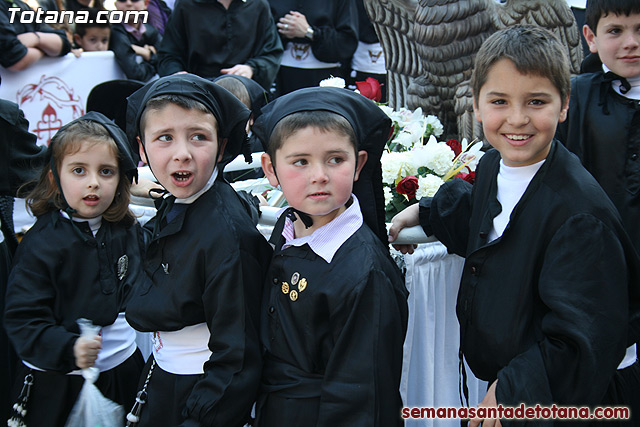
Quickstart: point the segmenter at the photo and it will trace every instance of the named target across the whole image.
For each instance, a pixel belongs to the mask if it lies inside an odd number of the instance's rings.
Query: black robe
[[[15,197],[20,186],[34,179],[45,162],[46,148],[38,145],[36,136],[28,131],[29,125],[22,110],[14,103],[0,98],[0,197]],[[0,312],[4,313],[6,286],[14,252],[17,242],[14,235],[12,212],[3,212],[0,216],[0,228],[4,236],[4,240],[0,245]],[[10,406],[8,393],[13,382],[13,374],[15,367],[15,353],[10,345],[0,318],[0,375],[3,379],[0,383],[0,419],[5,420],[7,416],[6,409]]]
[[[45,163],[46,147],[38,146],[36,136],[28,131],[29,123],[16,103],[0,98],[0,160],[0,195],[16,196],[18,189],[27,182],[36,179],[39,171]]]
[[[246,210],[229,184],[219,179],[214,185],[190,205],[174,205],[180,212],[152,238],[144,265],[151,282],[137,291],[128,305],[126,316],[131,326],[141,331],[176,331],[188,326],[206,323],[211,334],[208,346],[212,354],[204,366],[204,375],[173,375],[155,367],[147,389],[149,399],[142,409],[140,427],[164,425],[242,426],[247,420],[259,386],[261,362],[258,332],[261,289],[272,251],[266,240],[256,229]],[[153,229],[157,217],[145,225]]]
[[[85,221],[73,225],[56,210],[38,218],[34,226],[26,233],[17,250],[8,285],[5,315],[5,328],[20,357],[42,369],[65,373],[76,369],[73,347],[80,331],[76,323],[78,318],[88,318],[94,325],[105,326],[112,325],[119,313],[124,311],[133,286],[142,279],[141,261],[144,244],[142,230],[138,224],[128,227],[103,220],[99,230],[94,238]],[[120,280],[118,270],[124,263],[124,255],[128,266]],[[86,242],[79,237],[74,226],[78,226],[86,236]]]
[[[610,82],[604,82],[603,71],[592,73],[582,74],[572,78],[570,106],[567,120],[558,127],[558,139],[580,158],[584,166],[596,179],[611,199],[620,213],[625,228],[636,248],[640,253],[640,103],[623,97],[614,92]],[[602,85],[606,85],[605,90],[601,91]]]
[[[175,6],[166,26],[163,41],[158,52],[159,60],[158,72],[161,77],[184,71],[207,78],[220,76],[220,70],[239,64],[250,65],[253,69],[253,79],[268,90],[275,79],[281,60],[283,49],[266,0],[233,0],[227,10],[216,0],[181,0]]]
[[[86,222],[73,224],[56,211],[40,216],[33,227],[27,232],[19,245],[9,279],[4,320],[7,333],[20,358],[48,372],[33,371],[34,383],[31,392],[26,420],[28,425],[63,427],[84,382],[82,376],[64,374],[77,369],[73,347],[80,333],[76,320],[80,318],[90,319],[94,325],[105,326],[113,324],[119,313],[124,311],[131,290],[143,275],[141,264],[144,246],[142,230],[138,224],[128,226],[102,221],[101,227],[94,238]],[[96,385],[106,397],[122,405],[132,405],[136,390],[136,383],[130,379],[140,374],[143,362],[139,351],[118,366],[101,373]],[[18,366],[16,383],[13,392],[14,403],[22,386],[22,379],[29,369],[20,362]],[[79,230],[86,236],[80,239]]]
[[[261,335],[265,353],[261,395],[258,404],[257,427],[304,426],[340,426],[383,427],[404,425],[399,413],[402,405],[399,391],[404,341],[408,318],[407,293],[402,275],[388,253],[388,249],[367,226],[363,225],[340,247],[329,264],[306,246],[281,249],[285,239],[280,236],[264,289]],[[297,281],[291,276],[297,273],[299,277]]]
[[[445,183],[433,197],[420,200],[420,222],[428,235],[434,234],[450,251],[466,258],[457,305],[457,313],[461,327],[461,348],[475,376],[490,382],[498,379],[496,394],[498,403],[509,406],[559,403],[565,405],[596,405],[600,402],[628,346],[636,342],[640,332],[639,289],[640,265],[633,247],[620,222],[618,213],[597,183],[566,148],[556,141],[546,159],[512,212],[509,223],[502,236],[492,242],[487,241],[493,219],[502,209],[496,197],[500,155],[496,150],[490,150],[479,162],[474,187],[459,179]]]

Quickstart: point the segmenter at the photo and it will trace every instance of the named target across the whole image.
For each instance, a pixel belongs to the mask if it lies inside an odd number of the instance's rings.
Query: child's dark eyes
[[[533,99],[535,100],[531,100],[530,103],[535,106],[539,106],[547,104],[546,103],[545,101],[538,99]]]
[[[345,158],[341,156],[337,156],[333,157],[330,157],[327,162],[330,164],[339,164],[345,161]],[[296,166],[304,166],[309,164],[308,160],[304,159],[298,159],[292,162],[292,164]]]
[[[498,105],[505,105],[506,103],[506,101],[502,99],[491,100],[491,104]]]
[[[85,169],[81,167],[76,167],[72,169],[72,173],[78,175],[80,175],[84,173],[85,171]]]
[[[160,135],[157,139],[162,142],[169,142],[173,139],[172,138],[170,135],[166,134],[164,135]]]
[[[105,168],[101,170],[101,174],[105,176],[111,176],[115,174],[115,170],[110,168]]]
[[[197,134],[193,136],[193,139],[197,141],[204,141],[208,140],[208,137],[206,135],[202,134]]]

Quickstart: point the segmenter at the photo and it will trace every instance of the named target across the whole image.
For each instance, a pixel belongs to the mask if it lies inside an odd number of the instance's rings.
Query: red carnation
[[[459,173],[454,177],[459,178],[460,178],[467,182],[471,183],[469,184],[474,184],[475,178],[475,171],[471,171],[470,173],[462,172]]]
[[[381,89],[381,85],[377,79],[371,77],[367,77],[365,81],[360,82],[356,82],[357,89],[362,95],[369,99],[379,102],[382,96]]]
[[[462,149],[461,144],[458,140],[454,139],[449,139],[446,143],[453,151],[455,156],[457,156],[461,153]]]
[[[414,176],[409,176],[404,178],[400,181],[396,187],[396,192],[398,193],[407,195],[409,199],[415,198],[416,192],[419,187],[418,182],[418,178]]]

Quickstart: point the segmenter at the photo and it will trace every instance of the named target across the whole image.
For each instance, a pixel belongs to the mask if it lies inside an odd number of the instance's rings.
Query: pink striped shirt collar
[[[282,234],[285,239],[284,249],[291,246],[300,246],[308,244],[312,251],[329,263],[331,262],[335,254],[348,238],[352,236],[363,224],[363,218],[357,198],[352,193],[352,204],[340,215],[327,224],[314,231],[311,235],[298,238],[294,238],[294,228],[292,219],[286,218]]]

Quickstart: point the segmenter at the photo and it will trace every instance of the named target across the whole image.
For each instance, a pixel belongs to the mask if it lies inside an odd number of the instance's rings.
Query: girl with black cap
[[[389,255],[384,220],[380,157],[391,128],[390,120],[372,101],[345,89],[317,87],[296,91],[276,99],[265,107],[252,129],[265,145],[262,166],[271,184],[280,186],[290,206],[279,218],[271,238],[275,251],[263,294],[261,339],[265,350],[261,392],[257,406],[257,427],[293,426],[402,426],[400,390],[403,343],[407,321],[407,293],[402,275]]]
[[[129,127],[139,142],[140,154],[160,183],[167,191],[155,218],[145,224],[153,233],[144,264],[151,281],[149,286],[138,289],[127,307],[127,320],[139,331],[154,332],[153,353],[141,378],[139,398],[127,419],[141,426],[243,426],[249,417],[259,387],[261,360],[258,331],[261,289],[272,251],[267,242],[256,229],[245,207],[233,189],[223,178],[223,167],[244,150],[246,143],[245,127],[250,112],[234,95],[216,84],[194,75],[184,74],[162,78],[143,87],[128,99],[129,117],[136,117]]]
[[[24,237],[18,248],[9,280],[4,321],[7,332],[20,358],[14,396],[18,396],[13,422],[18,426],[20,421],[32,426],[64,426],[84,382],[80,369],[96,366],[101,371],[96,385],[106,397],[122,405],[127,405],[135,399],[137,379],[145,362],[135,343],[135,331],[125,322],[124,311],[132,287],[145,276],[141,268],[143,245],[142,231],[128,207],[131,182],[137,173],[124,132],[100,113],[91,112],[62,127],[52,139],[47,152],[50,161],[45,166],[35,187],[27,197],[28,204],[37,221]],[[99,336],[82,338],[76,320],[84,317],[101,328]]]

